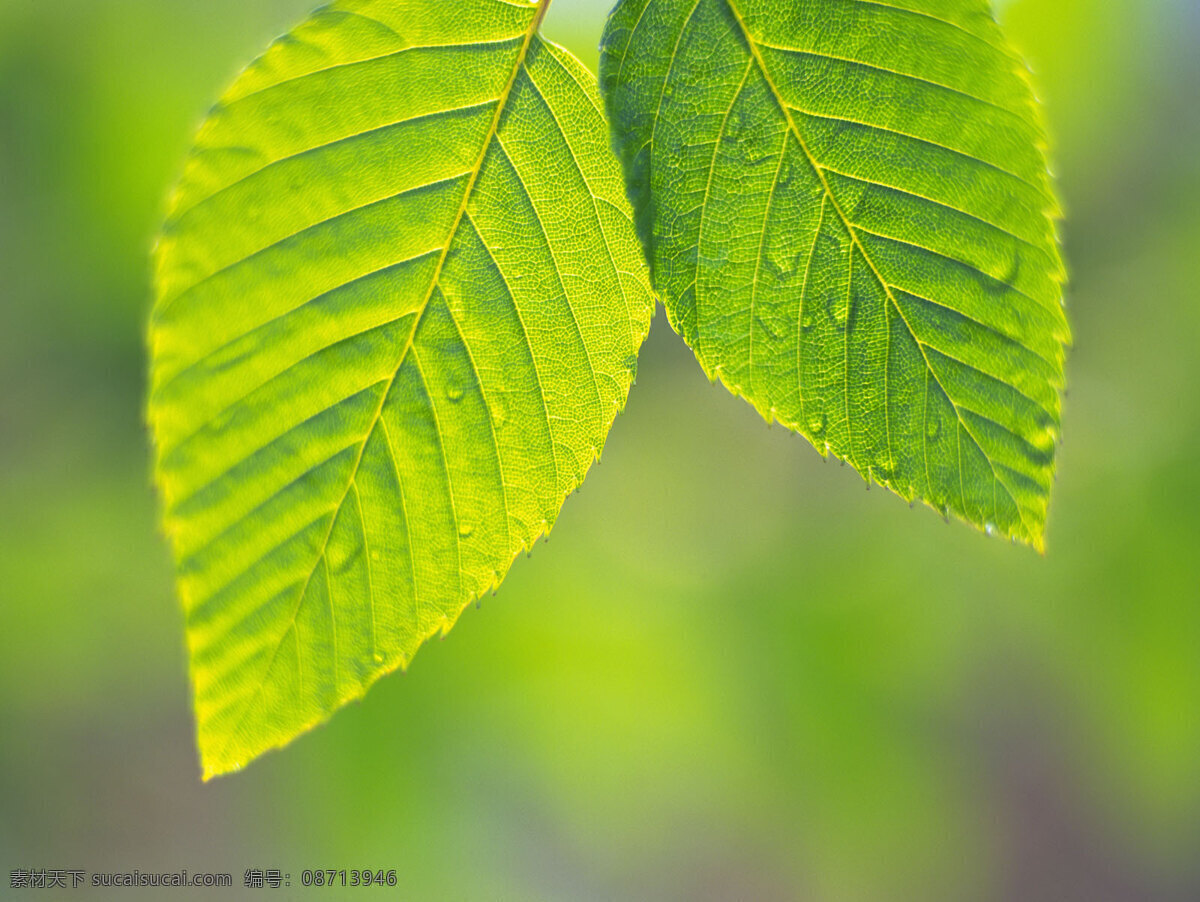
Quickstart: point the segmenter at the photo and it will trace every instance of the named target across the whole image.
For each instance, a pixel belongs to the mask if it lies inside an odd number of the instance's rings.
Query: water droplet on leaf
[[[785,157],[782,162],[779,174],[778,183],[780,186],[785,187],[790,183],[793,176],[793,166],[791,161]]]
[[[829,295],[827,301],[827,309],[830,317],[836,326],[840,329],[846,328],[849,318],[851,300],[846,292],[839,291]]]

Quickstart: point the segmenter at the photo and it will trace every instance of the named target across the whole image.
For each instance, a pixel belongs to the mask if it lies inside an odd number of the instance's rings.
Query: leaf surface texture
[[[667,314],[707,372],[760,410],[900,495],[1041,548],[1059,430],[1064,349],[1070,334],[1061,304],[1064,275],[1055,224],[1059,212],[1047,168],[1044,134],[1026,68],[1010,48],[983,0],[620,0],[609,21],[602,49],[601,82],[641,233]]]
[[[407,665],[423,640],[449,629],[467,604],[499,584],[515,556],[551,527],[565,497],[579,485],[625,401],[653,307],[646,272],[593,78],[573,57],[536,34],[543,8],[505,0],[344,0],[314,14],[243,73],[200,128],[157,247],[149,415],[157,447],[156,473],[174,546],[185,613],[201,755],[207,777],[233,770],[323,720],[385,673]]]

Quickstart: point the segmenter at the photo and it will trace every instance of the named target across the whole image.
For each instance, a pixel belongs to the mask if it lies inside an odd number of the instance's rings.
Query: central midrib
[[[264,687],[287,634],[294,626],[310,583],[327,551],[333,528],[355,482],[369,441],[379,424],[388,399],[406,359],[412,349],[416,334],[438,285],[451,247],[467,211],[469,201],[493,142],[497,137],[503,114],[533,42],[552,0],[540,0],[527,29],[508,81],[497,102],[497,106],[479,155],[468,179],[461,202],[452,223],[425,296],[414,315],[412,327],[398,356],[396,364],[361,442],[342,496],[332,510],[329,524],[311,568],[301,588],[295,604],[267,662],[255,690],[243,705],[241,713],[231,729],[220,757],[224,759],[237,735],[237,731]]]

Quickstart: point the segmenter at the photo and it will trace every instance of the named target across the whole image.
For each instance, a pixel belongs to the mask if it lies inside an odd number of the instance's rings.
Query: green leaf
[[[157,247],[149,416],[157,447],[156,473],[175,550],[189,646],[200,750],[206,778],[230,771],[320,722],[389,671],[406,666],[425,639],[448,630],[468,603],[497,586],[517,554],[550,529],[566,496],[580,484],[625,401],[653,307],[648,278],[593,78],[573,57],[536,34],[545,8],[505,0],[345,0],[319,12],[276,44],[235,82],[199,132]]]
[[[1041,548],[1059,430],[1064,348],[1070,334],[1061,304],[1064,275],[1054,221],[1059,214],[1047,169],[1044,134],[1026,69],[1005,41],[984,0],[620,0],[609,21],[602,49],[601,82],[654,280],[672,324],[691,346],[704,369],[758,409],[907,499],[919,498],[944,513]]]

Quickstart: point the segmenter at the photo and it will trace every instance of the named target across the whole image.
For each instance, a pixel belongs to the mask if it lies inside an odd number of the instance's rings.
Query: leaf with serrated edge
[[[1061,304],[1064,276],[1056,229],[1057,206],[1047,167],[1044,135],[1027,70],[1008,45],[985,0],[621,0],[610,17],[603,42],[600,80],[655,283],[673,326],[691,346],[705,371],[759,410],[898,494],[1041,549],[1059,431],[1064,350],[1070,334]]]
[[[387,672],[406,666],[425,639],[449,629],[467,604],[499,584],[517,554],[545,533],[598,454],[628,391],[653,309],[648,278],[593,78],[575,59],[537,34],[546,7],[501,0],[345,0],[321,10],[274,45],[234,83],[199,131],[157,246],[149,414],[157,449],[156,474],[176,555],[190,656],[200,752],[206,779],[238,768],[321,722]]]

